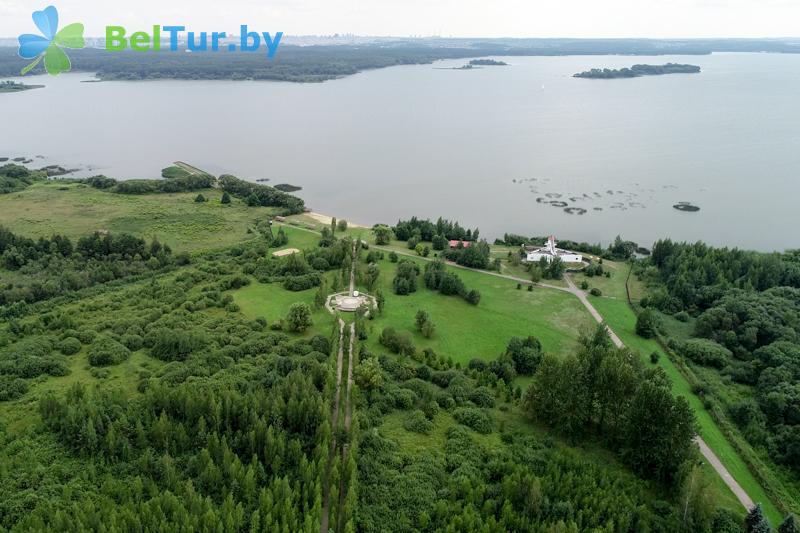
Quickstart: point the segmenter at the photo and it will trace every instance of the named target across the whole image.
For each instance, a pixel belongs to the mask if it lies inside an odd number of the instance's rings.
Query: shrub
[[[495,403],[495,398],[491,391],[486,386],[480,386],[473,390],[469,395],[469,400],[479,407],[494,407]]]
[[[680,322],[684,323],[688,322],[690,318],[689,314],[685,311],[678,311],[680,312],[674,314],[673,317]]]
[[[415,410],[407,417],[403,424],[404,428],[409,431],[422,434],[428,434],[433,430],[434,424],[428,419],[423,411],[419,410]]]
[[[142,348],[144,343],[142,336],[135,334],[124,334],[120,340],[120,342],[130,350],[132,351],[136,351]]]
[[[27,382],[23,379],[17,377],[5,375],[0,375],[0,401],[7,401],[16,399],[25,394],[28,390]]]
[[[492,422],[490,417],[485,412],[477,408],[464,407],[466,408],[459,408],[453,412],[453,416],[456,421],[470,428],[479,433],[486,434],[491,433],[492,429]]]
[[[206,198],[200,192],[195,198],[194,202],[197,203],[202,203],[206,202]]]
[[[405,355],[411,355],[416,351],[410,334],[406,331],[398,332],[393,328],[387,326],[382,332],[379,338],[380,344],[384,346],[394,353]]]
[[[590,294],[593,296],[599,297],[602,296],[602,291],[598,288],[595,287],[590,290]]]
[[[65,355],[73,355],[79,352],[81,348],[81,343],[78,338],[72,337],[68,337],[59,342],[58,349]]]
[[[468,292],[466,296],[466,301],[471,304],[474,305],[478,305],[480,301],[481,297],[481,296],[480,292],[474,289]]]
[[[403,410],[410,409],[416,402],[418,398],[414,391],[407,389],[395,388],[388,395],[395,407]]]
[[[285,323],[288,330],[294,332],[303,332],[314,323],[311,316],[312,313],[310,307],[305,302],[298,302],[291,305],[285,320]]]
[[[730,359],[732,355],[731,351],[716,342],[706,339],[691,339],[679,344],[678,350],[681,354],[695,362],[702,365],[718,368],[723,368]]]
[[[580,288],[583,290],[587,290],[589,289],[589,285],[587,281],[586,280],[582,280],[580,284]]]
[[[650,360],[652,364],[657,364],[660,358],[660,354],[657,352],[655,351],[650,354]]]
[[[76,335],[82,344],[86,345],[90,344],[94,341],[97,336],[97,332],[91,329],[82,330],[78,331],[77,335]]]
[[[108,337],[102,337],[95,342],[90,349],[88,355],[88,360],[91,366],[108,366],[118,364],[128,359],[130,355],[130,350],[118,342]]]
[[[658,323],[657,318],[653,311],[649,309],[644,309],[637,317],[635,328],[636,334],[644,338],[652,338],[656,336]]]

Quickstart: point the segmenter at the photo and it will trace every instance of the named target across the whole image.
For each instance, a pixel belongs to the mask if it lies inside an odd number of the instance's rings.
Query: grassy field
[[[468,289],[477,289],[482,295],[479,305],[473,306],[457,296],[445,296],[425,288],[420,276],[417,292],[407,296],[396,296],[390,289],[397,265],[384,260],[380,261],[382,289],[386,298],[384,314],[370,322],[376,334],[388,326],[413,332],[415,346],[422,349],[430,348],[463,364],[476,357],[490,360],[500,356],[512,336],[537,336],[547,352],[562,354],[572,350],[581,334],[592,329],[592,319],[579,302],[568,294],[546,289],[517,290],[515,282],[475,272],[447,267],[462,279]],[[427,311],[437,330],[431,339],[424,338],[415,328],[414,319],[416,312],[421,309]],[[369,343],[377,350],[377,335],[372,335]],[[423,270],[424,261],[416,260]]]
[[[246,231],[259,218],[273,212],[270,208],[250,208],[238,199],[228,206],[220,204],[221,192],[216,190],[201,191],[208,201],[203,203],[193,202],[198,193],[151,194],[147,195],[126,195],[104,192],[84,185],[49,182],[35,184],[23,191],[0,196],[0,224],[19,234],[31,237],[50,236],[56,233],[76,238],[100,229],[115,232],[126,232],[149,238],[156,237],[177,251],[195,251],[219,248],[247,240],[254,236]]]
[[[624,299],[596,298],[591,301],[624,344],[639,353],[649,365],[649,356],[653,351],[660,354],[658,365],[662,367],[670,378],[674,393],[685,397],[696,414],[699,434],[720,459],[729,471],[754,501],[762,503],[765,513],[773,524],[779,524],[783,517],[764,491],[756,479],[750,472],[742,459],[725,437],[701,402],[700,398],[693,394],[688,383],[670,359],[660,348],[655,340],[642,338],[635,334],[636,315]],[[718,490],[729,492],[720,480]]]

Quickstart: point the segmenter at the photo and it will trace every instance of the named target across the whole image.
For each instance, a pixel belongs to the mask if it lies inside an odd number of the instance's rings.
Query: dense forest
[[[689,335],[681,335],[676,329],[657,324],[670,348],[704,372],[716,373],[730,384],[725,389],[715,380],[706,385],[708,397],[720,402],[746,439],[767,458],[789,469],[796,481],[800,476],[800,340],[800,253],[793,251],[782,253],[759,253],[697,244],[677,243],[668,239],[657,241],[650,259],[637,267],[638,274],[652,285],[650,296],[642,300],[642,305],[658,310],[689,326]]]

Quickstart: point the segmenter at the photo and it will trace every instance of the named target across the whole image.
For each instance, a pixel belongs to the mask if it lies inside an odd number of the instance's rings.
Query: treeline
[[[226,174],[219,177],[218,182],[221,189],[231,195],[246,201],[249,206],[259,206],[277,207],[282,208],[283,214],[288,215],[302,213],[305,209],[304,200],[269,186],[245,181],[231,175]]]
[[[600,326],[592,337],[583,339],[578,353],[562,360],[546,355],[537,368],[525,398],[526,409],[530,416],[575,439],[597,434],[627,464],[642,477],[655,480],[672,487],[679,487],[692,454],[695,425],[694,413],[684,398],[672,396],[670,380],[660,368],[645,369],[639,358],[624,349],[613,347],[604,326]]]
[[[415,237],[419,241],[433,242],[436,244],[443,238],[444,240],[477,241],[480,233],[478,227],[473,230],[463,228],[458,222],[445,219],[439,217],[435,223],[427,219],[420,219],[415,216],[408,220],[400,220],[392,229],[396,238],[402,241],[407,241]],[[439,247],[434,246],[435,251],[444,249],[447,243]],[[434,242],[434,240],[436,236],[440,237]]]
[[[462,298],[472,305],[477,305],[480,301],[480,292],[474,289],[471,290],[467,289],[460,277],[453,272],[447,272],[445,264],[442,260],[437,259],[426,264],[424,274],[424,280],[425,286],[429,289],[437,291],[444,295],[456,295]]]
[[[168,193],[189,192],[213,188],[217,179],[207,174],[189,174],[165,179],[144,179],[118,180],[101,175],[80,180],[95,188],[115,193],[136,195],[141,194]]]
[[[650,262],[657,270],[658,278],[664,285],[664,291],[656,291],[648,300],[652,305],[667,312],[686,310],[690,312],[701,311],[708,308],[730,289],[737,288],[745,290],[761,291],[778,286],[800,287],[800,258],[797,253],[762,253],[724,248],[715,248],[700,242],[693,244],[672,242],[669,238],[655,242]]]
[[[7,318],[23,311],[25,305],[57,296],[95,285],[161,268],[174,263],[187,263],[190,259],[184,253],[173,258],[171,248],[154,238],[150,243],[141,238],[126,234],[96,233],[80,238],[74,245],[68,237],[57,235],[36,240],[19,236],[0,226],[0,263],[3,269],[16,272],[11,281],[0,286],[0,315]],[[0,269],[0,280],[5,277]]]
[[[47,179],[47,173],[40,171],[33,171],[23,166],[10,163],[0,166],[0,194],[6,194],[23,190],[36,181],[41,181]]]
[[[605,259],[619,261],[624,261],[630,259],[636,253],[640,253],[646,255],[650,253],[647,249],[641,247],[636,243],[632,241],[627,241],[618,236],[607,247],[603,247],[599,244],[591,244],[584,242],[578,242],[566,239],[558,239],[557,246],[564,249],[593,255]],[[548,236],[536,236],[528,237],[516,234],[505,233],[503,239],[496,239],[494,243],[498,245],[515,246],[531,245],[536,246],[544,246],[548,240]]]

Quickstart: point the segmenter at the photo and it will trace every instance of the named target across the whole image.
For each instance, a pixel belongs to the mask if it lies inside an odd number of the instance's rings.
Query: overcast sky
[[[280,31],[294,35],[349,33],[362,35],[490,37],[772,37],[800,35],[800,0],[126,0],[54,0],[53,4],[59,9],[62,25],[73,22],[84,22],[87,36],[103,36],[106,25],[123,25],[130,31],[149,28],[154,24],[184,24],[189,30],[234,32],[243,22],[260,31]],[[0,0],[0,36],[11,37],[35,30],[30,17],[32,12],[47,6],[50,1]]]

